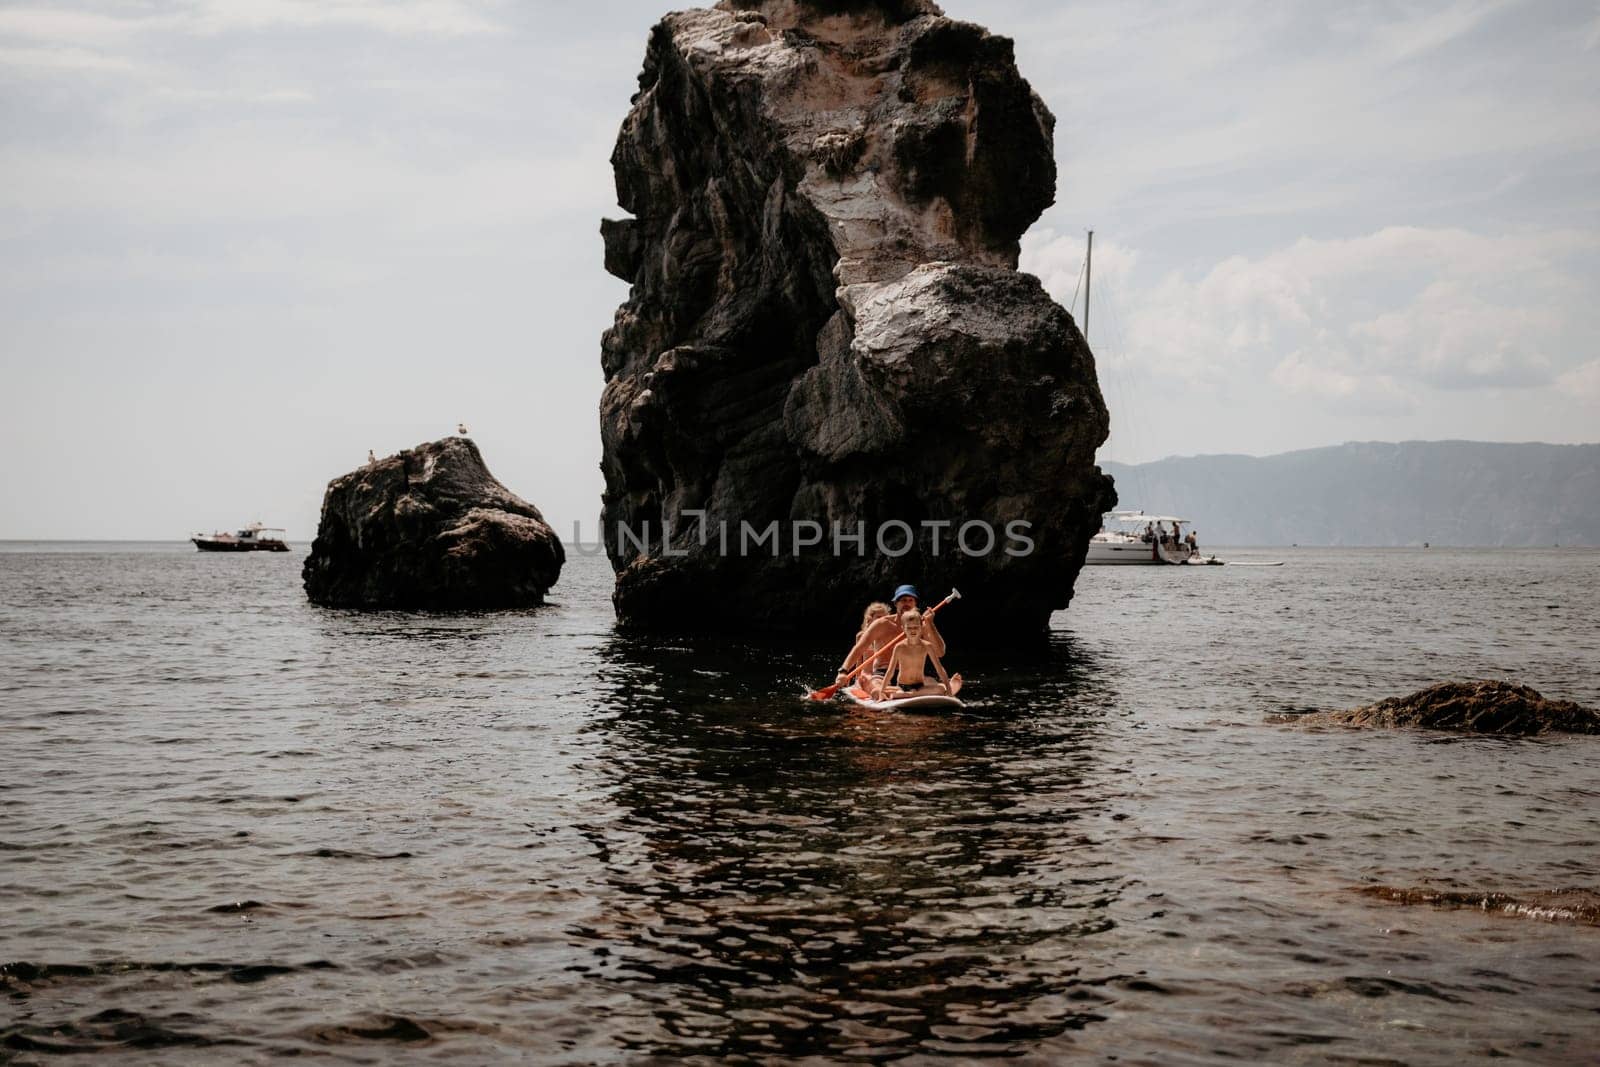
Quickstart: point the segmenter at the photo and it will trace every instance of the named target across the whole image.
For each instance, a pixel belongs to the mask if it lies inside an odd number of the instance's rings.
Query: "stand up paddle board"
[[[854,685],[842,692],[862,707],[869,707],[876,712],[946,712],[967,706],[959,698],[940,693],[935,696],[903,696],[893,701],[874,701],[860,685]]]

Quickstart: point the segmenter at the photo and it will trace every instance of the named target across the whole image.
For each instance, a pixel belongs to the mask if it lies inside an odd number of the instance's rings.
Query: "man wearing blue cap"
[[[914,585],[904,584],[895,589],[891,599],[894,608],[891,613],[875,621],[863,631],[848,655],[836,678],[836,684],[842,684],[851,670],[865,658],[872,657],[875,661],[869,672],[864,671],[861,684],[874,697],[878,696],[889,661],[883,647],[903,633],[902,614],[919,608],[920,597]],[[946,651],[945,641],[935,627],[933,611],[923,611],[922,638],[930,647],[934,656],[942,658]]]

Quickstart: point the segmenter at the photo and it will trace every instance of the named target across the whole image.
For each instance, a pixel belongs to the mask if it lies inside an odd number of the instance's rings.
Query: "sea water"
[[[1239,560],[1284,559],[1283,568],[1090,568],[1043,650],[947,659],[970,678],[964,715],[936,717],[873,712],[796,700],[803,685],[826,682],[852,634],[819,648],[616,634],[605,560],[573,554],[546,609],[492,614],[355,613],[310,606],[299,587],[302,554],[201,555],[182,545],[7,545],[0,559],[0,1058],[44,1063],[62,1052],[102,1052],[120,1063],[261,1062],[286,1053],[342,1062],[633,1062],[655,1058],[851,1061],[994,1057],[1053,1064],[1072,1056],[1129,1063],[1592,1062],[1600,1045],[1600,927],[1385,903],[1356,892],[1371,885],[1521,892],[1600,886],[1600,737],[1512,739],[1276,726],[1269,714],[1354,705],[1450,678],[1505,678],[1600,707],[1600,551],[1280,550],[1223,553]]]

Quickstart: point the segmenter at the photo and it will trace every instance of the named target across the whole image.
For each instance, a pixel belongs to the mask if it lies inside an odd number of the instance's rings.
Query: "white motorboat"
[[[1085,565],[1163,565],[1202,562],[1197,549],[1185,542],[1181,526],[1188,521],[1174,516],[1148,515],[1141,511],[1112,511],[1104,516],[1101,530],[1090,539]]]

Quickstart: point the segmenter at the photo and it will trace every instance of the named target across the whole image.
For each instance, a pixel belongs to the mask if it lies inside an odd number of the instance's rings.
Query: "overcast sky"
[[[607,158],[661,2],[592,4],[418,0],[0,3],[0,373],[0,538],[169,538],[258,518],[309,539],[327,480],[381,454],[440,436],[465,419],[498,478],[540,506],[568,539],[575,519],[591,532],[599,510],[599,338],[627,286],[603,273],[598,219],[618,213]],[[1096,229],[1091,335],[1115,431],[1102,457],[1132,461],[1206,452],[1266,453],[1360,439],[1600,440],[1600,11],[1595,3],[1080,3],[950,0],[945,11],[1016,39],[1020,67],[1057,116],[1058,199],[1025,240],[1023,262],[1066,304],[1077,286],[1085,228]]]

